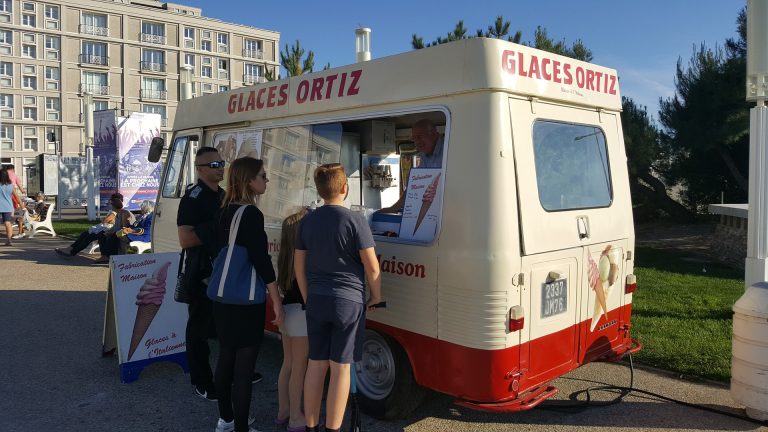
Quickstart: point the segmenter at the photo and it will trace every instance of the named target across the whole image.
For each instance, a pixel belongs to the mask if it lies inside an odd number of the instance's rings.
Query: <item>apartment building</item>
[[[171,130],[180,91],[181,70],[186,64],[193,69],[194,96],[223,91],[264,81],[267,69],[278,74],[279,33],[204,17],[200,8],[149,0],[0,0],[0,164],[28,165],[39,153],[84,154],[83,94],[88,91],[93,95],[95,110],[116,109],[121,115],[133,112],[161,113],[165,135]]]

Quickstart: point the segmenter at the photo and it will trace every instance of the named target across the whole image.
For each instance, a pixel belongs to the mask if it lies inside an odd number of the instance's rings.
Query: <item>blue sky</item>
[[[537,25],[543,26],[554,40],[565,39],[568,43],[580,38],[593,53],[595,63],[617,69],[620,77],[622,94],[647,107],[650,115],[657,117],[658,99],[672,96],[674,92],[674,73],[679,57],[687,63],[695,47],[704,42],[708,47],[723,46],[725,39],[736,37],[736,19],[747,0],[655,0],[633,1],[585,0],[581,1],[549,0],[527,1],[516,0],[498,1],[363,1],[281,1],[259,2],[251,0],[179,0],[179,3],[201,7],[205,16],[280,32],[280,49],[298,39],[306,49],[314,51],[316,70],[329,62],[333,68],[355,62],[354,30],[359,26],[372,28],[372,57],[378,58],[411,50],[411,36],[414,32],[429,42],[451,30],[460,19],[471,32],[491,25],[498,14],[511,22],[511,31],[521,30],[524,42],[531,40]]]

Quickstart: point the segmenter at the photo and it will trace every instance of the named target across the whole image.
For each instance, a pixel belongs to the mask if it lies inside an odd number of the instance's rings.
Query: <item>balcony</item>
[[[146,72],[165,73],[166,71],[166,63],[160,63],[148,61],[140,61],[140,68],[142,72]]]
[[[97,26],[93,25],[79,24],[79,32],[82,34],[107,37],[109,34],[109,29],[106,27]]]
[[[141,89],[140,92],[140,99],[163,100],[167,100],[167,90],[155,90]]]
[[[79,54],[79,62],[82,66],[84,64],[88,65],[107,66],[109,65],[109,57],[100,55],[86,54]]]
[[[109,86],[96,84],[87,84],[81,83],[79,87],[79,92],[82,94],[86,92],[89,92],[94,95],[109,95]]]
[[[266,78],[262,76],[245,74],[244,76],[243,74],[243,83],[246,85],[256,84],[263,83],[267,82]]]
[[[149,43],[166,45],[166,37],[163,35],[157,35],[144,33],[140,33],[140,41]]]
[[[218,79],[229,79],[229,72],[226,70],[219,70],[218,73]]]
[[[243,49],[243,57],[259,59],[263,59],[263,54],[262,50],[258,49]]]

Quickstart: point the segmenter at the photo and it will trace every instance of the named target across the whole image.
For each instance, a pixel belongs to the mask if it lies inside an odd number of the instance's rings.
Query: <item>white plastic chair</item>
[[[131,247],[135,247],[137,250],[137,254],[141,254],[150,249],[151,249],[151,242],[133,241],[129,243]]]
[[[55,231],[52,225],[53,213],[55,207],[55,203],[52,203],[48,206],[45,219],[42,221],[31,221],[32,230],[28,238],[34,238],[38,232],[49,234],[53,237],[57,236]]]
[[[151,249],[151,242],[133,241],[129,243],[129,247],[135,247],[137,250],[137,254],[141,254],[150,249]],[[99,251],[99,245],[97,240],[91,243],[89,252],[87,253],[92,255]]]

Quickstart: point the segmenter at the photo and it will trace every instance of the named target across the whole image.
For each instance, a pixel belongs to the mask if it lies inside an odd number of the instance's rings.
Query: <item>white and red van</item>
[[[619,357],[638,347],[630,337],[631,302],[635,284],[633,264],[635,242],[626,159],[620,117],[621,103],[617,71],[504,41],[480,38],[460,41],[306,75],[244,87],[179,103],[152,226],[155,252],[179,251],[175,215],[186,185],[196,181],[191,158],[198,146],[216,146],[227,161],[246,154],[264,159],[270,183],[259,204],[266,217],[271,253],[278,254],[280,222],[288,215],[318,199],[311,175],[318,164],[341,161],[347,169],[350,187],[349,206],[365,213],[391,205],[405,192],[407,201],[403,215],[374,215],[371,220],[383,275],[383,296],[389,307],[369,314],[363,359],[358,368],[359,391],[365,410],[378,417],[404,416],[419,403],[422,387],[453,395],[461,405],[498,412],[529,409],[558,391],[549,382],[591,360]],[[430,119],[443,135],[442,167],[423,170],[410,138],[410,126],[422,119]],[[423,178],[432,179],[426,223],[417,219],[415,208],[426,203]]]

